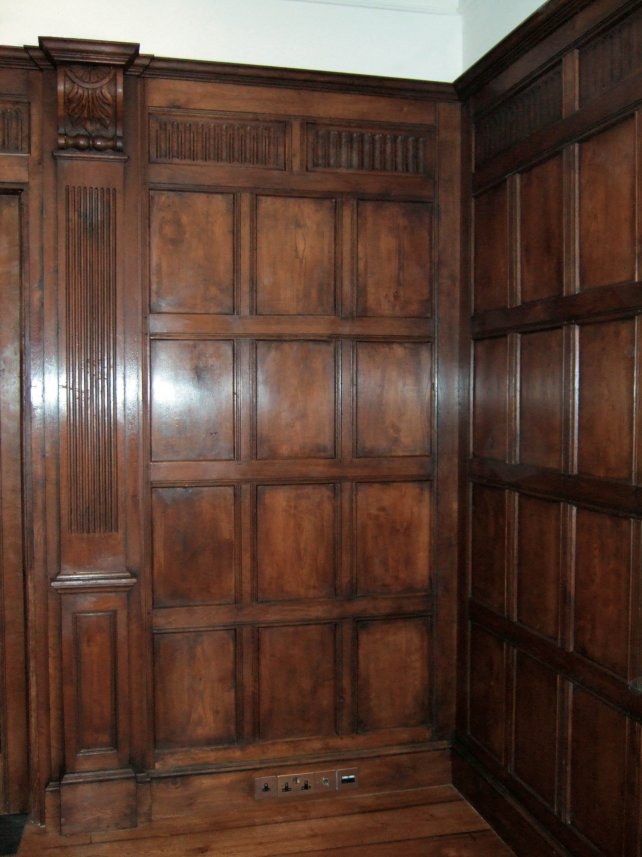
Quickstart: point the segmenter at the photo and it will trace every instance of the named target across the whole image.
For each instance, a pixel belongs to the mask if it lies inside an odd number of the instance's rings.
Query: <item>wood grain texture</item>
[[[480,195],[474,201],[474,312],[478,313],[508,305],[509,251],[509,240],[508,185],[504,182]]]
[[[564,261],[563,234],[564,201],[563,190],[563,165],[561,156],[556,156],[543,163],[521,173],[519,186],[520,198],[519,210],[520,260],[520,283],[521,299],[524,303],[562,294]]]
[[[516,604],[518,620],[536,631],[557,641],[560,625],[559,615],[562,567],[562,509],[561,504],[539,500],[522,494],[519,499],[516,569]]]
[[[521,336],[520,380],[520,463],[558,469],[562,468],[563,442],[564,395],[563,383],[564,379],[563,337],[562,328],[529,334]]]
[[[508,416],[509,372],[509,346],[507,337],[477,341],[474,346],[473,405],[473,427],[472,438],[473,452],[474,456],[503,460],[507,460],[509,435]]]

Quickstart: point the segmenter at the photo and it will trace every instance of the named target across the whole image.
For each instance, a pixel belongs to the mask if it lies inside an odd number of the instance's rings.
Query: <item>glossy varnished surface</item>
[[[347,815],[334,816],[324,800],[308,802],[297,820],[284,822],[275,817],[271,823],[248,822],[239,818],[217,828],[205,819],[172,820],[150,824],[136,830],[65,838],[33,827],[26,828],[19,854],[23,857],[78,857],[175,857],[179,855],[198,854],[214,857],[276,857],[307,854],[370,857],[512,857],[512,853],[488,827],[478,814],[449,786],[433,789],[424,789],[394,797],[351,799]]]

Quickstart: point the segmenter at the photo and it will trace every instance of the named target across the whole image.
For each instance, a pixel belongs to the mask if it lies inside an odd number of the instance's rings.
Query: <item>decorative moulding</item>
[[[139,45],[131,43],[119,43],[40,37],[39,42],[41,50],[55,67],[57,72],[58,120],[58,150],[74,149],[84,152],[122,152],[124,147],[123,132],[123,87],[124,73],[138,56]]]

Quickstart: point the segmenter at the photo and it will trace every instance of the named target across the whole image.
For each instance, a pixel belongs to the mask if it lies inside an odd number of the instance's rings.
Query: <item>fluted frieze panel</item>
[[[0,152],[5,153],[27,154],[30,149],[30,141],[29,104],[24,102],[10,101],[0,101]]]
[[[180,162],[209,163],[285,170],[285,148],[286,122],[252,122],[234,118],[197,115],[168,114],[152,115],[150,117],[150,161],[163,163]]]
[[[404,133],[397,130],[329,126],[309,123],[307,127],[308,153],[308,170],[347,170],[365,172],[420,175],[432,173],[433,167],[434,136],[424,130],[410,130]]]
[[[108,187],[67,186],[65,192],[65,211],[67,232],[66,255],[66,335],[68,465],[69,475],[68,532],[78,534],[111,533],[118,531],[118,482],[115,390],[116,350],[116,190]]]
[[[624,19],[590,42],[580,50],[579,58],[580,72],[580,102],[583,106],[642,68],[642,9]]]

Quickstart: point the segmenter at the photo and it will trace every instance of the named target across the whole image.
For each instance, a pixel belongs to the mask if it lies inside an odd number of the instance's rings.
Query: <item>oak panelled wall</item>
[[[503,57],[490,55],[480,78],[462,81],[471,111],[473,178],[471,281],[471,406],[468,557],[461,631],[462,691],[459,726],[462,755],[454,780],[504,828],[520,854],[564,853],[632,857],[640,853],[640,599],[640,341],[642,298],[640,283],[640,60],[636,45],[642,31],[640,4],[594,2],[577,9],[549,6]]]
[[[0,334],[8,393],[2,404],[2,495],[19,497],[25,474],[30,667],[31,805],[34,815],[66,833],[132,826],[199,801],[210,812],[244,811],[250,818],[301,812],[296,803],[254,803],[254,776],[358,766],[360,794],[449,782],[449,744],[454,728],[458,321],[459,239],[460,109],[452,86],[154,60],[139,55],[136,45],[45,38],[37,48],[6,50],[0,77],[3,242],[0,287],[13,312],[4,314]],[[17,610],[11,669],[15,704],[2,698],[0,760],[16,794],[0,793],[8,809],[26,807],[26,742],[24,636]],[[21,584],[19,507],[2,502],[4,595],[14,597]],[[25,462],[20,466],[20,325],[23,329]],[[21,319],[22,264],[30,266],[28,310]],[[34,209],[28,226],[20,194],[28,191]]]

